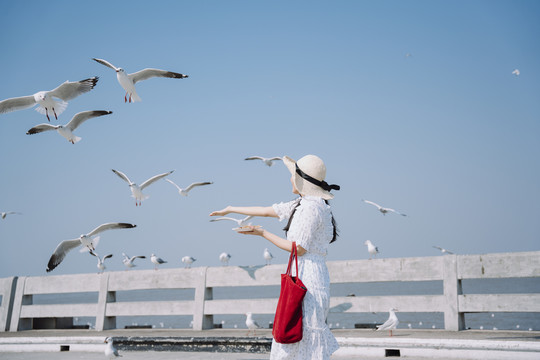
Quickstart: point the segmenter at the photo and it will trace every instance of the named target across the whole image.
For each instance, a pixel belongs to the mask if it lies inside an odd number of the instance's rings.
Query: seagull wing
[[[133,182],[123,173],[119,171],[112,169],[112,171],[122,179],[128,183],[129,185],[133,184]]]
[[[129,74],[128,77],[132,80],[134,84],[140,81],[148,79],[154,77],[179,78],[185,78],[189,77],[186,75],[169,71],[157,69],[148,68],[142,70],[135,73]]]
[[[213,184],[212,182],[197,182],[189,185],[185,190],[187,192],[191,190],[193,188],[199,186],[201,186]]]
[[[78,239],[74,239],[72,240],[65,240],[60,243],[56,248],[48,263],[46,271],[49,272],[58,266],[63,260],[69,251],[81,245],[81,241]]]
[[[62,84],[49,92],[49,95],[59,98],[65,101],[72,99],[76,97],[93,89],[98,81],[99,77],[94,77],[86,79],[76,82],[71,82],[67,81]]]
[[[42,123],[44,124],[40,124],[28,130],[26,134],[29,135],[35,134],[47,131],[54,130],[56,130],[61,126],[48,124],[46,123]]]
[[[112,111],[96,110],[92,111],[86,111],[77,113],[66,126],[68,128],[73,131],[74,130],[81,124],[85,121],[91,118],[97,117],[110,114],[112,113]]]
[[[179,186],[172,181],[168,179],[165,179],[165,180],[173,185],[180,191],[182,190]]]
[[[0,102],[0,114],[14,111],[24,109],[31,107],[36,104],[36,102],[33,95],[29,95],[31,96],[26,96],[7,99]]]
[[[233,221],[238,223],[239,221],[239,220],[234,218],[228,217],[218,217],[220,218],[212,219],[209,221],[212,222],[224,220],[228,220]]]
[[[250,215],[251,216],[247,216],[240,221],[245,222],[251,219],[252,218],[254,217]]]
[[[102,260],[103,261],[106,259],[113,257],[113,254],[107,254],[109,255],[105,255]]]
[[[120,69],[116,67],[109,62],[103,59],[93,58],[91,59],[97,62],[114,70],[117,71]]]
[[[128,260],[132,261],[137,258],[141,258],[144,259],[147,257],[145,256],[134,256],[132,257]]]
[[[379,205],[371,201],[365,200],[361,200],[364,201],[366,203],[370,204],[377,207],[379,209],[383,208]]]
[[[125,228],[132,228],[136,227],[136,225],[127,223],[106,223],[97,227],[89,233],[88,232],[87,236],[93,236],[97,234],[106,230],[116,229]]]
[[[389,208],[385,208],[385,210],[396,213],[397,214],[403,216],[408,216],[405,214],[401,213],[394,209]]]
[[[271,157],[273,158],[268,159],[272,161],[277,160],[282,160],[282,158],[280,157]]]
[[[262,157],[258,156],[251,156],[244,159],[245,160],[266,160]]]
[[[174,170],[165,173],[154,176],[144,182],[140,185],[140,188],[141,190],[150,185],[156,181],[171,174]]]

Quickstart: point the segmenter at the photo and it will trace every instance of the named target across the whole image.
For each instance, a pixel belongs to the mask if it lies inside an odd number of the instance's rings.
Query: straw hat
[[[326,176],[326,168],[324,162],[318,157],[314,155],[307,155],[296,161],[287,156],[283,156],[282,160],[294,177],[296,187],[301,195],[306,195],[320,197],[327,200],[333,199],[334,195],[328,192],[333,189],[336,190],[340,189],[339,185],[329,185],[324,180]]]

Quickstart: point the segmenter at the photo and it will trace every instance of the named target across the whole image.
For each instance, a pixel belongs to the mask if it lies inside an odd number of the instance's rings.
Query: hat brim
[[[326,200],[330,200],[334,198],[334,195],[318,186],[311,183],[299,176],[296,172],[296,161],[288,156],[283,156],[282,159],[283,162],[289,171],[294,177],[295,184],[297,188],[301,195],[313,196],[320,197]]]

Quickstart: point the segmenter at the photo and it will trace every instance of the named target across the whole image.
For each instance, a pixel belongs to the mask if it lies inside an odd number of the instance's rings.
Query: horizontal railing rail
[[[280,286],[280,275],[285,269],[285,264],[262,266],[199,267],[191,269],[168,269],[109,272],[101,274],[89,274],[10,278],[0,279],[0,295],[2,299],[0,311],[0,331],[16,331],[34,328],[34,321],[47,320],[45,327],[56,327],[55,319],[82,317],[96,317],[96,330],[116,328],[116,318],[124,316],[176,316],[185,315],[193,317],[193,329],[198,330],[212,328],[214,315],[230,315],[247,313],[273,314],[277,304],[278,290],[273,298],[213,299],[214,288]],[[332,284],[387,282],[441,281],[443,285],[443,294],[435,294],[374,296],[369,294],[362,296],[335,296],[331,298],[330,307],[346,313],[383,312],[398,303],[401,312],[444,312],[444,325],[446,330],[460,330],[465,328],[464,314],[476,312],[540,312],[540,293],[516,294],[463,294],[461,281],[471,279],[490,279],[540,277],[540,252],[524,252],[480,255],[448,255],[433,257],[338,261],[327,262]],[[117,301],[117,292],[127,292],[141,290],[161,290],[166,289],[193,289],[193,299],[142,301]],[[94,292],[98,294],[97,302],[78,304],[34,304],[33,296],[47,294],[89,293]]]

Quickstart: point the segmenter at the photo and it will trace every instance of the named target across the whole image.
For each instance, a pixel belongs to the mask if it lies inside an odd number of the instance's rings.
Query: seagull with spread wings
[[[247,216],[241,219],[238,219],[230,217],[220,217],[215,219],[211,219],[210,222],[214,222],[218,221],[227,220],[236,222],[238,225],[238,227],[242,227],[248,225],[250,225],[250,223],[246,223],[254,216]]]
[[[135,267],[134,260],[137,258],[145,259],[147,257],[145,256],[134,256],[130,257],[128,256],[124,253],[122,253],[123,257],[124,257],[122,261],[125,266],[126,266],[126,270],[129,268]]]
[[[90,251],[90,254],[96,257],[97,257],[97,267],[100,271],[101,273],[104,272],[105,268],[104,261],[107,259],[112,257],[113,255],[114,254],[109,254],[102,257],[99,256],[96,252]]]
[[[444,248],[437,246],[433,246],[433,248],[435,248],[441,251],[441,253],[446,254],[454,254],[454,252],[452,252]]]
[[[362,201],[366,203],[374,206],[384,215],[389,212],[392,212],[402,216],[406,216],[408,215],[399,212],[394,209],[390,208],[387,208],[383,207],[376,203],[371,201],[365,200],[362,199]]]
[[[126,91],[125,102],[128,102],[128,93],[129,95],[129,102],[141,101],[141,99],[136,92],[135,84],[140,81],[155,77],[176,78],[180,79],[187,78],[188,75],[159,69],[147,68],[131,74],[127,74],[123,68],[119,68],[113,65],[109,62],[103,59],[93,58],[93,60],[116,71],[118,81],[122,87]]]
[[[136,201],[136,206],[138,205],[140,206],[143,200],[147,199],[149,196],[143,194],[142,191],[145,188],[158,180],[167,176],[173,172],[174,170],[154,176],[142,183],[140,186],[133,182],[123,173],[119,171],[112,169],[113,172],[129,184],[130,189],[132,193],[132,197],[134,197]]]
[[[54,125],[46,123],[40,124],[30,129],[26,134],[30,135],[52,130],[57,130],[58,133],[69,141],[73,144],[81,140],[81,138],[73,134],[73,131],[79,127],[82,123],[89,119],[105,115],[111,114],[113,111],[96,110],[91,111],[86,111],[77,113],[66,125]]]
[[[213,182],[196,182],[189,185],[189,186],[185,188],[181,188],[175,183],[169,179],[165,179],[166,181],[170,183],[177,188],[180,195],[184,196],[188,196],[189,191],[198,186],[203,186],[213,184]]]
[[[69,251],[79,246],[86,248],[92,253],[95,249],[96,243],[92,237],[97,234],[107,230],[126,228],[133,228],[137,225],[126,223],[106,223],[97,227],[87,234],[82,234],[79,238],[70,240],[65,240],[59,243],[49,261],[47,267],[46,271],[49,272],[55,269],[63,260]]]
[[[20,215],[21,213],[13,211],[9,211],[5,212],[0,212],[0,216],[3,220],[4,219],[8,216],[7,215],[15,214],[19,214]]]
[[[283,160],[282,159],[281,157],[263,158],[265,157],[255,156],[251,156],[244,159],[245,160],[260,160],[264,162],[269,167],[273,165],[273,161]]]
[[[0,114],[28,108],[37,104],[39,105],[35,110],[42,114],[45,114],[50,123],[49,112],[51,110],[56,119],[64,111],[67,106],[67,101],[76,97],[93,89],[98,81],[99,77],[93,77],[76,82],[72,82],[66,81],[55,89],[48,91],[41,91],[32,95],[7,99],[0,102]],[[54,98],[62,100],[58,101]]]

